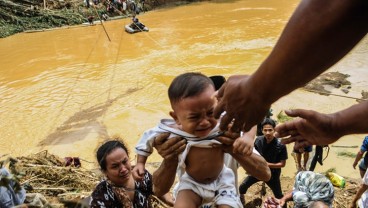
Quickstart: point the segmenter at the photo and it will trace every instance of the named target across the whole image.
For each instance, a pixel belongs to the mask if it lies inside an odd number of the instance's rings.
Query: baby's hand
[[[145,164],[143,163],[137,163],[133,169],[132,172],[133,178],[137,181],[142,181],[144,176],[145,170]]]
[[[250,137],[246,134],[245,134],[241,137],[237,138],[233,144],[233,152],[236,153],[242,154],[246,156],[250,156],[252,154],[253,150],[254,142],[253,138]]]

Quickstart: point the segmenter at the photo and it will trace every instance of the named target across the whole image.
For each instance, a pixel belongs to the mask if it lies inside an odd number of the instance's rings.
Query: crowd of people
[[[331,207],[334,196],[334,190],[330,181],[323,175],[306,170],[306,162],[299,163],[301,168],[295,179],[293,190],[283,194],[280,187],[280,173],[287,160],[287,151],[284,144],[295,142],[295,148],[299,153],[310,151],[307,146],[314,145],[320,149],[336,141],[343,136],[348,134],[368,132],[368,122],[363,122],[368,115],[368,100],[332,114],[325,114],[310,110],[301,109],[285,110],[286,114],[296,119],[278,125],[270,118],[264,118],[269,111],[271,104],[312,79],[333,65],[351,50],[368,32],[368,2],[363,0],[344,0],[338,1],[302,0],[291,17],[271,53],[253,75],[233,75],[222,85],[217,85],[208,77],[200,73],[185,73],[176,77],[171,84],[168,91],[172,111],[168,112],[172,118],[161,120],[158,126],[145,132],[136,147],[137,162],[134,168],[130,163],[129,150],[122,140],[112,138],[100,146],[95,156],[105,179],[98,184],[91,196],[90,207],[127,207],[144,208],[149,207],[149,199],[153,194],[170,206],[179,207],[242,207],[240,195],[246,193],[248,188],[257,181],[264,181],[275,194],[264,202],[264,208],[285,207],[287,201],[293,200],[295,207]],[[351,207],[368,207],[368,174],[365,156],[359,166],[363,181],[354,199],[351,203]],[[8,188],[1,186],[1,199],[15,199],[4,203],[15,205],[24,199],[24,193],[20,187],[18,194],[14,193],[14,187]],[[150,173],[144,168],[147,158],[155,148],[164,160],[154,173]],[[237,172],[239,166],[247,172],[248,176],[239,186]],[[353,165],[354,169],[367,150],[365,140]],[[257,124],[259,124],[263,134],[254,139],[256,135]],[[322,163],[320,152],[314,161]],[[0,178],[6,178],[7,172],[2,170]],[[179,179],[178,184],[173,185],[177,174]],[[288,82],[276,82],[284,79],[287,75]],[[173,196],[169,192],[174,185]]]

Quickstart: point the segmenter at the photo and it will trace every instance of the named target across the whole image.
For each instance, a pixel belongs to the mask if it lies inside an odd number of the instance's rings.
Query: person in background
[[[261,123],[260,123],[258,124],[257,125],[257,131],[256,136],[262,136],[263,135]],[[265,118],[271,118],[272,115],[273,117],[272,109],[269,109],[269,110]]]
[[[309,155],[311,151],[312,153],[312,147],[311,145],[306,147],[298,149],[293,148],[293,153],[295,153],[296,158],[297,162],[297,166],[298,172],[307,170],[307,164],[309,159]],[[303,156],[303,163],[301,163],[302,159]]]
[[[327,145],[322,146],[318,145],[316,145],[315,149],[315,153],[310,165],[309,171],[314,171],[314,170],[316,166],[317,162],[322,166],[323,164],[323,148],[326,147],[327,149],[327,154],[326,158],[327,158],[329,151],[329,146]]]
[[[101,16],[101,18],[105,21],[107,21],[109,18],[108,14],[105,12],[103,12]]]
[[[274,136],[274,129],[277,123],[273,119],[265,118],[261,125],[264,136],[257,137],[254,144],[256,150],[264,157],[268,164],[268,166],[271,170],[271,179],[265,183],[271,188],[271,189],[275,197],[279,199],[283,197],[283,193],[282,193],[280,180],[281,172],[281,168],[285,167],[286,161],[288,157],[287,154],[287,150],[285,145],[281,144],[279,140]],[[259,181],[260,180],[249,174],[244,180],[239,187],[240,194],[245,194],[250,186]]]
[[[91,195],[91,199],[90,206],[93,208],[107,207],[116,208],[120,207],[133,208],[147,208],[151,207],[151,197],[155,192],[155,187],[152,181],[153,179],[151,174],[146,169],[144,175],[143,180],[139,181],[135,181],[132,175],[132,167],[130,163],[129,152],[127,146],[117,137],[102,144],[97,150],[96,157],[101,170],[105,176],[105,179],[98,184]],[[171,206],[173,205],[173,199],[166,193],[162,193],[157,195],[162,201]],[[159,166],[159,171],[161,170]]]
[[[325,176],[321,174],[308,171],[300,171],[296,176],[294,185],[293,190],[284,195],[281,199],[277,199],[273,197],[269,197],[265,200],[264,204],[264,208],[280,208],[284,206],[286,207],[286,203],[293,200],[295,208],[305,207],[312,208],[331,208],[333,203],[334,195],[334,188],[332,184],[329,179]]]
[[[364,0],[343,0],[339,1],[331,0],[322,1],[318,0],[302,0],[292,15],[274,47],[269,55],[254,73],[250,76],[245,75],[231,76],[219,91],[218,95],[220,101],[214,112],[216,118],[219,118],[223,111],[226,111],[226,115],[222,117],[220,126],[222,130],[226,129],[229,123],[234,122],[231,129],[235,132],[247,131],[263,119],[272,103],[296,89],[301,87],[336,63],[348,53],[368,32],[368,2]],[[275,129],[280,133],[277,137],[292,136],[284,143],[297,142],[296,148],[314,144],[319,145],[331,144],[343,136],[348,134],[368,132],[368,122],[363,122],[368,116],[368,100],[347,109],[331,114],[324,114],[313,111],[299,110],[284,111],[290,116],[299,118],[290,123],[286,122]],[[288,80],[283,82],[279,80]]]
[[[91,15],[90,17],[89,15],[87,19],[90,25],[94,25],[94,16]]]
[[[368,206],[368,171],[366,171],[363,177],[362,182],[362,183],[356,193],[351,203],[350,208],[356,208],[357,206],[360,208],[367,208]]]
[[[132,19],[132,22],[130,26],[131,28],[136,29],[143,30],[145,26],[143,23],[139,22],[139,19],[138,18],[134,16]]]
[[[368,161],[368,154],[366,153],[368,149],[368,136],[366,136],[363,141],[359,152],[357,154],[355,160],[353,164],[353,168],[356,169],[357,164],[359,163],[359,169],[362,179],[367,169]],[[361,159],[363,156],[364,155],[364,157],[361,161]],[[363,154],[365,153],[365,155]],[[359,162],[360,160],[360,164]]]

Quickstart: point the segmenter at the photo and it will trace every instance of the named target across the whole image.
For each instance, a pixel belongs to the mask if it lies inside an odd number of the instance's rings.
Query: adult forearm
[[[253,153],[249,156],[244,156],[240,154],[232,154],[233,158],[237,160],[240,165],[247,171],[247,173],[260,180],[265,181],[269,181],[271,177],[271,173],[269,168],[265,159],[259,155]]]
[[[360,198],[364,192],[368,189],[368,185],[362,184],[355,195],[353,200],[352,203],[356,204],[356,203]]]
[[[169,192],[172,185],[173,185],[175,178],[176,172],[176,168],[178,164],[178,163],[177,159],[173,159],[167,160],[169,159],[164,159],[160,166],[153,174],[153,190],[155,195],[160,197]]]
[[[360,160],[362,158],[363,154],[360,150],[357,154],[357,155],[355,159],[354,164],[357,164]]]
[[[367,26],[368,16],[368,4],[366,0],[342,0],[338,1],[332,0],[303,0],[293,14],[272,51],[266,60],[261,65],[257,71],[249,78],[253,89],[257,89],[257,94],[266,100],[266,102],[271,104],[281,97],[289,93],[295,89],[304,85],[334,64],[349,52],[366,34],[368,30]],[[271,88],[273,93],[269,93]]]
[[[268,167],[271,168],[281,168],[285,167],[285,162],[280,162],[278,163],[268,163]]]
[[[333,127],[339,135],[340,137],[349,134],[367,133],[368,131],[368,122],[364,122],[368,116],[368,101],[364,101],[364,102],[354,105],[344,110],[332,114],[334,117],[333,121],[334,121]]]

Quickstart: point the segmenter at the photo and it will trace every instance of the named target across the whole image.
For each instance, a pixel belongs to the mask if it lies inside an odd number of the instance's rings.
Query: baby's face
[[[213,87],[209,86],[206,90],[197,96],[185,98],[178,102],[173,107],[174,112],[172,112],[172,116],[183,131],[189,133],[198,137],[204,137],[208,135],[212,129],[216,126],[217,122],[213,114],[215,106],[217,102],[216,98],[214,96],[215,91]]]

